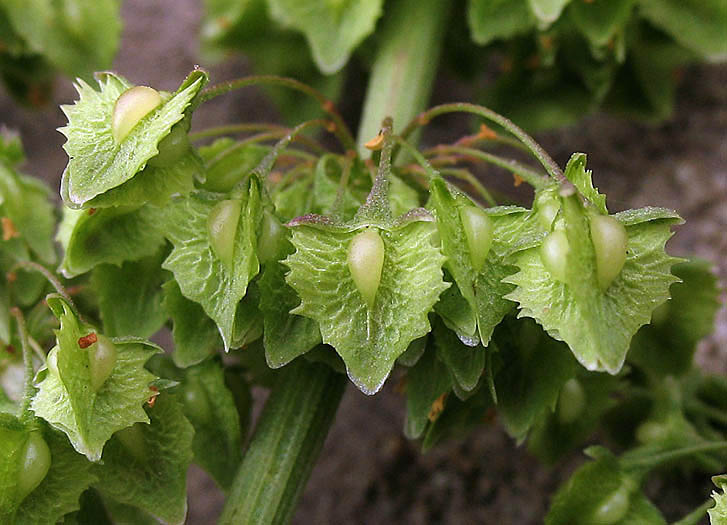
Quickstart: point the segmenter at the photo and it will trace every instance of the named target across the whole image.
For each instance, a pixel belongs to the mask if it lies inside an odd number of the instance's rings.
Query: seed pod
[[[115,345],[111,340],[104,336],[99,334],[97,337],[97,341],[88,347],[89,357],[89,367],[91,382],[91,386],[94,392],[98,391],[112,374],[117,358],[117,350]]]
[[[51,455],[49,447],[38,430],[30,433],[29,437],[24,446],[21,456],[21,466],[19,474],[17,478],[17,493],[18,501],[22,501],[27,496],[41,483],[46,476],[51,466]]]
[[[114,434],[115,435],[131,455],[142,463],[146,463],[146,445],[143,431],[141,425],[143,423],[136,423],[131,426],[118,431]]]
[[[171,129],[169,134],[161,140],[157,146],[158,154],[148,160],[148,165],[161,168],[170,166],[180,159],[190,150],[190,146],[187,131],[187,127],[184,121],[174,125]]]
[[[668,436],[668,429],[665,424],[651,420],[647,420],[639,425],[636,430],[635,435],[637,441],[643,444],[647,444],[660,441]]]
[[[369,308],[373,308],[377,291],[380,283],[385,251],[384,243],[377,231],[373,229],[369,229],[356,234],[350,242],[347,261],[353,279],[359,292]]]
[[[144,117],[162,103],[161,97],[155,89],[145,86],[137,86],[129,89],[120,95],[115,104],[112,115],[112,133],[116,142],[120,143],[137,124]]]
[[[555,230],[545,238],[540,248],[540,255],[544,266],[555,280],[566,283],[567,255],[570,249],[568,240],[564,231],[560,230]]]
[[[625,262],[628,237],[624,226],[617,220],[610,216],[604,215],[597,215],[590,218],[590,232],[596,256],[597,278],[600,289],[605,292],[612,282],[620,273]]]
[[[208,232],[211,246],[213,251],[227,269],[231,272],[233,268],[234,248],[237,229],[240,217],[241,208],[242,204],[240,200],[223,200],[214,206],[211,211],[208,218]]]
[[[558,419],[561,424],[569,424],[574,422],[583,412],[586,406],[586,397],[585,392],[580,382],[576,378],[572,378],[563,385],[560,393],[557,405],[557,415]]]
[[[284,236],[284,229],[277,217],[268,211],[264,211],[261,227],[261,232],[258,241],[257,256],[260,263],[277,260],[281,250],[282,243]]]
[[[472,265],[474,270],[479,273],[483,267],[492,243],[493,235],[493,226],[492,221],[488,215],[480,208],[473,206],[468,206],[460,209],[460,216],[467,241]]]
[[[184,412],[193,423],[197,425],[203,425],[209,421],[211,408],[207,393],[196,377],[191,377],[186,380],[183,394],[184,408]]]
[[[620,522],[627,513],[630,505],[630,495],[628,487],[623,483],[620,488],[610,494],[594,511],[589,522],[594,525],[611,525]]]

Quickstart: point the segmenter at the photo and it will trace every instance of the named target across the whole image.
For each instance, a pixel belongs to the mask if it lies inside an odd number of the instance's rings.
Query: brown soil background
[[[403,437],[403,398],[389,387],[371,399],[349,387],[321,457],[295,515],[295,524],[384,523],[388,522],[414,524],[453,523],[531,524],[541,522],[553,491],[581,461],[578,453],[556,468],[544,467],[506,436],[498,424],[481,428],[464,441],[446,444],[424,456]],[[713,262],[723,284],[727,278],[727,66],[698,66],[685,71],[673,119],[658,126],[648,126],[604,115],[590,116],[578,125],[536,137],[562,166],[573,151],[587,151],[596,184],[607,194],[613,211],[646,205],[673,207],[687,220],[670,242],[670,251],[676,255],[696,254]],[[199,57],[197,38],[201,7],[197,0],[125,0],[122,11],[125,23],[122,44],[113,68],[135,82],[172,90],[195,64],[206,66]],[[24,171],[43,178],[56,188],[66,160],[61,147],[64,138],[54,130],[65,123],[57,104],[71,102],[76,96],[67,80],[59,78],[53,104],[39,112],[20,108],[0,90],[0,122],[21,132],[29,159]],[[195,115],[195,127],[243,121],[276,121],[276,111],[259,92],[248,90],[217,100]],[[656,502],[681,501],[666,508],[671,520],[705,500],[711,490],[708,477],[693,477],[650,486]],[[223,498],[205,475],[193,467],[189,480],[189,524],[214,523]],[[700,345],[698,359],[703,368],[724,373],[727,369],[727,309],[722,306],[714,335]],[[423,140],[447,142],[468,131],[462,120],[444,119],[435,122]],[[209,68],[214,82],[242,76],[249,71],[243,57],[232,58]],[[445,78],[437,80],[433,102],[464,100],[469,90]],[[513,193],[506,178],[483,171],[482,179],[501,191]],[[363,93],[352,93],[353,102]]]

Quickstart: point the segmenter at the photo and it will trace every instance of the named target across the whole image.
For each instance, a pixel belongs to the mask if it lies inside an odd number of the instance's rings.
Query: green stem
[[[402,137],[406,137],[420,127],[427,124],[431,119],[440,115],[457,112],[471,113],[498,124],[522,142],[536,159],[541,163],[551,177],[557,181],[564,187],[571,188],[571,184],[565,177],[562,171],[556,163],[534,139],[511,121],[505,117],[487,108],[469,103],[451,103],[436,106],[420,114],[411,121],[401,133]]]
[[[28,336],[24,316],[18,307],[13,307],[10,312],[15,318],[17,323],[22,347],[24,370],[24,379],[23,394],[19,414],[22,421],[27,422],[33,419],[33,415],[30,411],[30,405],[35,394],[36,390],[33,384],[34,369],[32,358],[32,350],[28,342]]]
[[[489,206],[497,206],[497,202],[487,189],[479,181],[474,175],[465,169],[453,168],[445,168],[440,170],[441,175],[448,175],[468,183],[476,190]]]
[[[276,384],[266,403],[248,450],[236,475],[219,523],[223,525],[281,524],[289,521],[319,453],[334,417],[346,385],[346,377],[335,372],[328,366],[299,359],[280,371]]]
[[[362,156],[367,153],[364,144],[378,134],[380,124],[385,117],[390,116],[399,129],[427,106],[431,94],[451,2],[447,0],[400,0],[388,3],[381,31],[380,47],[377,52],[368,85],[358,135],[358,152]]]
[[[310,86],[294,79],[270,75],[246,76],[236,80],[224,82],[208,88],[203,91],[200,97],[200,103],[208,101],[216,97],[241,88],[256,85],[274,85],[284,87],[302,92],[318,101],[323,111],[327,113],[334,122],[333,131],[346,149],[355,149],[355,142],[352,135],[335,106],[326,96]]]
[[[696,454],[717,451],[727,449],[727,441],[718,441],[716,442],[708,442],[688,447],[679,448],[665,452],[644,456],[638,455],[634,457],[629,457],[626,453],[621,459],[621,463],[624,468],[641,468],[652,469],[659,465],[667,462]]]
[[[514,160],[505,159],[493,154],[476,149],[458,146],[438,146],[431,150],[436,153],[452,153],[469,157],[484,161],[505,169],[515,174],[521,178],[536,189],[541,188],[549,183],[549,179]]]
[[[710,498],[697,508],[684,517],[678,521],[673,523],[672,525],[697,525],[701,522],[703,517],[706,516],[708,510],[714,506],[714,500]]]

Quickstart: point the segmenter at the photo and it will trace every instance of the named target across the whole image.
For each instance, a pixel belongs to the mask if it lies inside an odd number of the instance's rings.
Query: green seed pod
[[[154,89],[146,86],[137,86],[129,89],[120,95],[115,104],[112,115],[112,133],[116,142],[119,143],[125,139],[128,134],[138,123],[143,118],[162,103],[161,95]]]
[[[17,493],[18,501],[22,501],[26,497],[41,483],[46,476],[51,466],[51,455],[49,447],[39,431],[31,432],[26,442],[21,455],[21,465],[19,474],[17,478]]]
[[[185,383],[183,394],[184,408],[185,415],[196,425],[203,425],[210,421],[211,409],[208,395],[198,379],[194,377],[189,377]]]
[[[283,246],[284,234],[284,229],[282,225],[275,215],[266,210],[263,215],[260,235],[258,241],[257,256],[260,263],[264,263],[277,260]]]
[[[473,206],[468,206],[460,209],[460,216],[467,241],[472,265],[474,270],[479,273],[483,267],[492,243],[494,229],[491,218],[481,209]]]
[[[620,274],[626,259],[626,254],[628,237],[624,226],[617,220],[610,216],[598,215],[590,218],[590,232],[596,256],[597,277],[600,289],[605,292],[616,277]]]
[[[185,122],[180,122],[172,127],[169,134],[160,141],[157,147],[159,153],[148,161],[148,165],[161,168],[171,166],[180,159],[190,150],[190,146]]]
[[[545,238],[540,248],[540,255],[544,266],[555,280],[566,283],[567,255],[570,249],[568,240],[564,231],[560,230],[555,230]]]
[[[109,339],[102,335],[97,335],[97,341],[88,347],[89,355],[89,367],[91,382],[91,386],[94,392],[98,391],[112,374],[117,358],[117,350],[115,344]]]
[[[211,211],[208,218],[208,232],[211,246],[213,251],[227,269],[231,272],[233,268],[233,264],[235,240],[241,211],[242,204],[240,200],[223,200],[214,206]]]
[[[141,423],[136,423],[131,426],[118,431],[114,434],[131,455],[142,463],[146,463],[146,444],[143,429],[142,431]]]
[[[589,522],[594,525],[611,525],[620,522],[627,513],[630,505],[630,495],[628,487],[624,484],[618,489],[609,495],[594,511]]]
[[[557,405],[557,413],[558,421],[562,424],[570,424],[577,420],[584,410],[586,406],[586,394],[580,382],[576,378],[572,378],[563,385],[560,393]]]
[[[662,440],[668,436],[668,430],[665,424],[651,420],[647,420],[639,425],[636,430],[635,435],[638,442],[645,444],[657,442]]]
[[[367,229],[354,236],[350,243],[347,260],[350,272],[358,290],[369,308],[373,308],[377,291],[380,283],[385,251],[384,243],[377,231],[373,229]]]

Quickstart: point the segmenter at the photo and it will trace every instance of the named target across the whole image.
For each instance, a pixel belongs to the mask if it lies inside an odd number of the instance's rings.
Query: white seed
[[[137,86],[129,89],[120,95],[115,104],[112,115],[112,133],[117,144],[124,140],[129,133],[139,122],[143,118],[162,103],[161,95],[154,89],[146,86]]]
[[[540,248],[540,255],[544,266],[555,280],[566,283],[567,256],[570,249],[568,240],[564,231],[560,230],[556,230],[549,234],[544,240]]]
[[[356,234],[350,242],[347,261],[352,277],[357,288],[369,308],[373,307],[380,282],[384,259],[385,247],[380,235],[373,229],[369,229]]]
[[[460,216],[467,241],[472,265],[474,270],[479,273],[482,269],[492,244],[494,227],[491,218],[480,208],[473,206],[468,206],[460,209]]]
[[[606,291],[615,278],[619,275],[625,263],[628,237],[624,226],[617,220],[610,216],[600,215],[590,218],[590,231],[596,257],[596,264],[598,283],[601,290]]]

